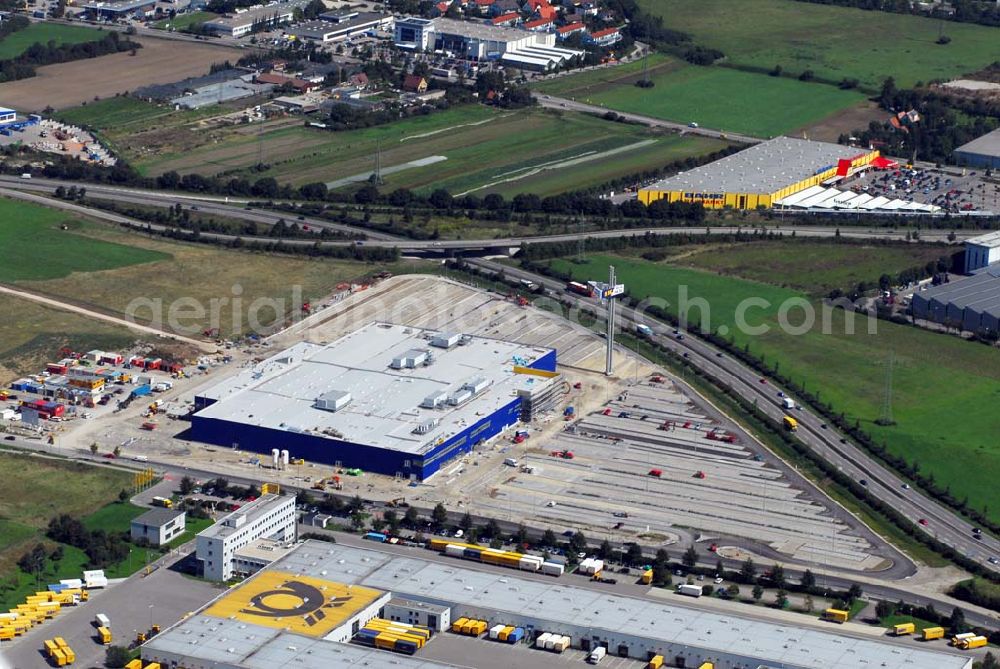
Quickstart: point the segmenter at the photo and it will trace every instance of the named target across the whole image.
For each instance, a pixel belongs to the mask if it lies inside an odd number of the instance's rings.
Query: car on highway
[[[995,565],[1000,563],[997,558],[993,557],[989,557],[987,561],[991,564]]]
[[[15,440],[15,436],[13,435],[9,435],[4,437],[4,440],[9,441],[13,441]]]
[[[768,383],[766,379],[764,378],[760,378],[759,381],[759,383],[767,385],[766,384]]]
[[[902,489],[907,490],[911,489],[910,488],[910,485],[906,483],[902,484]]]
[[[929,524],[927,519],[925,518],[920,518],[918,521],[919,524],[923,526],[927,526]]]
[[[863,486],[867,486],[868,484],[867,480],[865,479],[861,479],[860,481],[859,479],[859,484]]]
[[[828,427],[826,423],[822,423],[820,427],[822,428],[820,429],[827,429]]]
[[[623,511],[616,511],[612,513],[614,517],[624,518],[628,518],[628,513]]]

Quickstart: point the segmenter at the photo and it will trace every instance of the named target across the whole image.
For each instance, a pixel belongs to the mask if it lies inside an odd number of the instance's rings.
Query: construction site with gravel
[[[584,315],[559,311],[558,303],[531,305],[514,295],[502,295],[434,276],[397,276],[329,302],[289,328],[248,347],[205,356],[196,370],[175,381],[151,407],[143,401],[95,420],[72,423],[59,434],[59,447],[85,449],[93,442],[120,447],[123,457],[187,469],[194,475],[239,477],[378,501],[400,500],[422,509],[442,503],[446,509],[561,532],[571,528],[596,537],[655,546],[701,542],[724,557],[758,556],[766,559],[861,572],[876,572],[891,568],[895,554],[864,525],[776,457],[699,394],[658,367],[619,346],[613,351],[614,376],[605,375],[606,339],[582,323]],[[446,461],[428,478],[376,474],[360,466],[347,468],[300,458],[294,451],[287,466],[235,445],[206,444],[192,439],[191,414],[197,415],[194,399],[279,353],[304,342],[325,345],[375,324],[386,323],[428,331],[454,333],[558,351],[558,366],[551,377],[559,395],[549,408]],[[149,411],[156,412],[156,429],[149,429]],[[337,490],[324,485],[338,476]]]

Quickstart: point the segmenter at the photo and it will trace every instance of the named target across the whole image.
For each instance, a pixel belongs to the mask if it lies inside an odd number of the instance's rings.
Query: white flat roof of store
[[[707,193],[751,193],[766,194],[773,193],[804,180],[826,169],[837,166],[839,160],[867,154],[868,150],[835,144],[787,137],[779,137],[755,145],[711,163],[665,179],[642,190],[659,191],[677,191]]]
[[[514,365],[529,365],[549,353],[549,349],[481,337],[465,337],[465,343],[446,349],[430,345],[436,331],[384,323],[371,323],[327,345],[300,342],[198,395],[218,401],[198,412],[196,416],[308,434],[417,454],[425,451],[513,401],[520,390],[531,391],[551,380],[513,372]],[[420,407],[425,398],[437,393],[453,394],[466,384],[477,380],[487,387],[457,406],[448,405],[434,409]],[[434,362],[411,369],[391,369],[391,360],[412,351],[431,353]],[[350,394],[348,405],[333,411],[315,408],[316,399],[336,390]],[[438,421],[419,434],[414,431],[430,421]]]

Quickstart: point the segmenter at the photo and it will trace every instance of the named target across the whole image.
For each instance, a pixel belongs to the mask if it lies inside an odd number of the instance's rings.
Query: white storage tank
[[[288,449],[283,449],[281,452],[281,460],[284,467],[288,467],[290,463],[290,455]]]

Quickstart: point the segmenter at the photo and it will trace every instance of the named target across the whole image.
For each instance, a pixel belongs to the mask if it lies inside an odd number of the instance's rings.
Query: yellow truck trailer
[[[651,658],[647,664],[647,669],[662,669],[664,662],[664,657],[661,655],[656,655]]]
[[[798,427],[798,423],[796,419],[790,416],[783,416],[783,423],[785,428],[790,431],[796,431]]]
[[[969,650],[981,648],[986,646],[988,642],[988,638],[984,636],[975,636],[966,640],[960,647],[965,650]]]
[[[944,638],[945,631],[943,627],[930,627],[922,629],[923,640],[926,641]]]
[[[110,645],[112,642],[112,634],[110,629],[102,626],[97,629],[100,642],[104,645]]]
[[[911,622],[907,623],[894,624],[891,630],[894,636],[901,636],[913,634],[915,631],[915,624]]]
[[[849,612],[847,611],[829,608],[825,610],[823,614],[823,619],[842,624],[848,621],[849,617]]]

